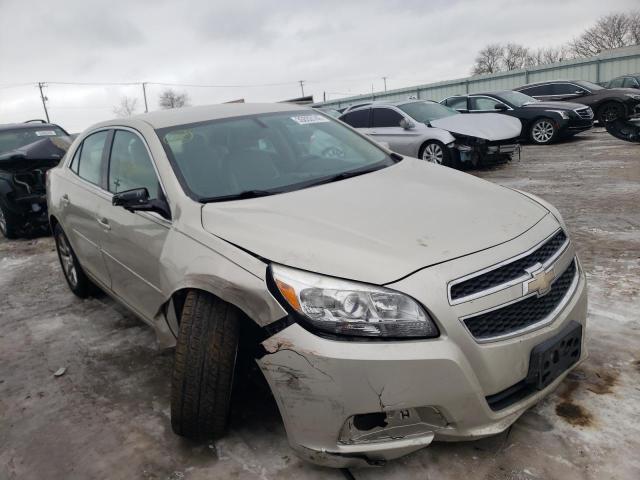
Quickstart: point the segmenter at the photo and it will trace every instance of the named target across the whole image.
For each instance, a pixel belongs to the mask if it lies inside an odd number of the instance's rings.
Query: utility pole
[[[386,93],[387,89],[387,85],[386,81],[388,77],[384,76],[382,77],[384,84],[384,90]]]
[[[323,102],[326,102],[326,91],[323,91]]]
[[[144,100],[145,108],[145,113],[148,113],[148,108],[146,90],[146,82],[142,82],[142,87]]]
[[[299,83],[301,88],[302,96],[303,97],[305,96],[304,91],[304,82],[305,82],[304,80],[300,80]]]
[[[46,84],[42,82],[38,82],[38,87],[40,91],[40,94],[45,114],[47,122],[48,124],[50,121],[46,104],[46,101],[48,101],[48,99],[43,93],[43,88],[47,86]]]

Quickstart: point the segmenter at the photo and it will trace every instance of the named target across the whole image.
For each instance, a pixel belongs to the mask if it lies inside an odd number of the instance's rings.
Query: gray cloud
[[[487,43],[513,41],[534,47],[565,43],[603,14],[637,8],[637,0],[584,0],[517,2],[507,0],[463,1],[386,0],[304,2],[297,0],[237,0],[233,1],[197,0],[182,2],[163,0],[92,2],[85,0],[46,1],[36,0],[0,0],[0,122],[19,121],[43,115],[37,89],[32,85],[16,88],[2,88],[7,84],[43,81],[107,82],[155,81],[206,84],[255,84],[288,83],[283,86],[214,89],[186,88],[194,104],[219,102],[242,97],[254,101],[275,101],[300,95],[298,80],[306,80],[305,92],[321,98],[324,91],[332,98],[338,93],[358,94],[382,88],[381,76],[389,76],[388,85],[393,88],[468,75],[476,51]],[[51,86],[47,88],[52,119],[75,131],[113,115],[112,109],[123,95],[136,96],[142,106],[141,87]],[[156,108],[161,87],[149,86],[150,108]]]

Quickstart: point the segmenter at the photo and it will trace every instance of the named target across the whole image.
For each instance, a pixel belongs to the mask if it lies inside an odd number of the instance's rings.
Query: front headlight
[[[437,337],[439,333],[437,327],[424,309],[414,300],[408,296],[390,289],[325,276],[278,265],[271,265],[270,269],[271,279],[281,302],[301,320],[315,329],[332,334],[365,337],[401,337],[424,338]]]
[[[632,99],[640,101],[640,95],[638,94],[629,93],[625,93],[626,96],[632,98]]]
[[[547,112],[551,112],[559,114],[561,118],[565,119],[569,119],[570,117],[570,115],[568,111],[560,110],[546,110]]]

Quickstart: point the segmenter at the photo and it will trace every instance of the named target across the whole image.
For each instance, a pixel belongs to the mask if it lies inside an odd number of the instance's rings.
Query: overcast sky
[[[571,40],[603,14],[637,8],[639,0],[540,0],[518,1],[496,0],[471,1],[415,0],[326,0],[313,2],[301,0],[166,1],[162,0],[97,1],[87,0],[0,0],[0,124],[44,117],[36,82],[156,82],[247,86],[239,88],[175,88],[188,93],[192,104],[208,104],[243,98],[249,101],[277,101],[301,95],[298,80],[305,80],[305,93],[320,101],[325,90],[329,99],[383,89],[382,77],[386,75],[389,89],[468,76],[476,51],[489,42],[517,42],[531,47],[554,46]],[[76,133],[95,122],[114,117],[113,109],[123,95],[138,97],[138,112],[144,109],[140,86],[50,85],[46,90],[51,120]],[[149,110],[158,109],[158,95],[164,86],[148,86]]]

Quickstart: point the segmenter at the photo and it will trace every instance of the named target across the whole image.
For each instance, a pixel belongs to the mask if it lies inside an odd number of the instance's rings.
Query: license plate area
[[[545,388],[559,376],[578,361],[581,355],[582,339],[582,325],[572,320],[559,334],[545,341],[533,348],[530,355],[529,371],[526,378],[525,382],[536,389],[541,390]]]

